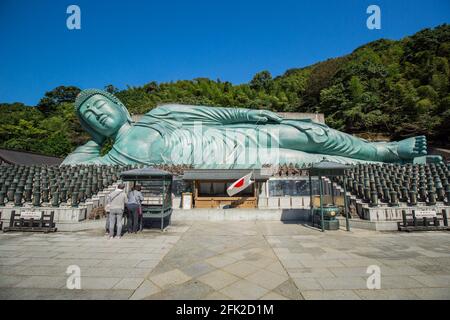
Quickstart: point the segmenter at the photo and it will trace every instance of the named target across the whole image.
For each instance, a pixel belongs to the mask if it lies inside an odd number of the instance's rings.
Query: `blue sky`
[[[319,61],[349,53],[358,46],[380,38],[399,39],[427,27],[434,27],[443,23],[450,23],[450,0],[419,1],[415,0],[327,0],[301,1],[297,0],[259,1],[234,0],[218,1],[178,1],[129,0],[125,1],[61,0],[0,0],[0,102],[20,101],[34,106],[46,92],[60,85],[74,85],[83,89],[92,87],[101,88],[110,83],[122,89],[127,85],[138,86],[154,80],[159,82],[200,77],[206,77],[239,83],[248,82],[257,71],[268,70],[275,76],[290,68],[306,66]],[[366,8],[373,3],[381,7],[382,30],[369,30],[366,26]],[[66,26],[66,8],[74,3],[81,8],[81,30],[68,30]]]

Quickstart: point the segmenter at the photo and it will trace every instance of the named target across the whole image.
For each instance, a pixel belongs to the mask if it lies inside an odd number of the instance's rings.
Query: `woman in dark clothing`
[[[136,185],[131,190],[128,195],[128,200],[127,207],[129,212],[128,221],[128,232],[133,233],[137,233],[138,229],[140,229],[139,224],[139,215],[141,212],[141,204],[144,199],[142,193],[139,191],[141,190],[140,186]]]

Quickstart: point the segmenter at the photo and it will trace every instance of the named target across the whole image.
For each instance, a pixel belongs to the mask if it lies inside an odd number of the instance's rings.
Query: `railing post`
[[[442,209],[442,213],[444,221],[444,226],[448,227],[448,222],[446,209]]]
[[[321,231],[324,232],[324,227],[323,210],[323,191],[322,178],[323,177],[319,176],[319,181],[320,199],[320,207],[321,225]]]
[[[406,211],[404,210],[402,210],[402,214],[403,224],[404,227],[407,227],[407,222]]]

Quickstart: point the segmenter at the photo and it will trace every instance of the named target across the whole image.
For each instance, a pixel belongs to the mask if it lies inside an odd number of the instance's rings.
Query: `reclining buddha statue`
[[[363,163],[399,163],[433,161],[440,161],[439,156],[427,156],[427,145],[425,136],[412,137],[398,142],[370,142],[330,128],[324,124],[315,122],[309,119],[285,119],[270,111],[239,108],[229,108],[171,104],[158,106],[146,114],[139,120],[134,122],[123,103],[115,96],[105,91],[93,89],[81,91],[75,102],[76,113],[83,128],[88,132],[92,139],[65,158],[63,164],[116,164],[120,165],[133,164],[155,165],[162,164],[184,164],[199,168],[256,168],[266,165],[294,164],[305,165],[325,160],[348,164]],[[108,138],[114,143],[106,155],[100,156],[102,146]]]

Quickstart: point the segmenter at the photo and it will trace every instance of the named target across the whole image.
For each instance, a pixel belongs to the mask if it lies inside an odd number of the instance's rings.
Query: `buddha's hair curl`
[[[80,110],[79,109],[83,103],[91,97],[98,94],[104,96],[109,99],[115,103],[124,107],[126,107],[124,105],[117,97],[110,93],[106,91],[98,89],[85,89],[87,90],[82,90],[77,96],[75,101],[75,105],[74,105],[76,110]]]

